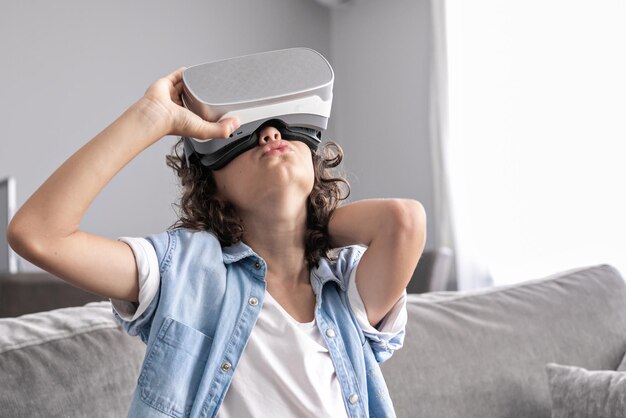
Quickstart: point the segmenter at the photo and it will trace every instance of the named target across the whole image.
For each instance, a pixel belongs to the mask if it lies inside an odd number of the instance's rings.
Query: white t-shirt
[[[340,387],[330,355],[314,319],[308,323],[299,323],[266,291],[261,312],[238,364],[218,414],[219,418],[260,417],[347,417]],[[119,238],[131,247],[135,255],[139,279],[139,304],[112,299],[113,306],[124,320],[134,320],[143,313],[158,291],[160,280],[158,261],[155,250],[145,238]],[[365,308],[355,283],[356,267],[349,278],[348,299],[359,324],[363,331],[395,334],[404,328],[407,322],[406,301],[406,290],[377,329],[369,324]]]

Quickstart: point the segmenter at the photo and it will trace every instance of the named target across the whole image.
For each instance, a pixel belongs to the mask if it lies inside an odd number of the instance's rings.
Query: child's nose
[[[262,146],[267,144],[272,141],[276,141],[281,140],[281,134],[276,128],[271,126],[267,126],[261,130],[259,137],[259,145]]]

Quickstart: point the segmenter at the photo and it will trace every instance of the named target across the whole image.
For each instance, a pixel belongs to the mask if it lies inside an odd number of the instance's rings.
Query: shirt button
[[[262,266],[260,262],[258,260],[254,265],[255,269],[260,270]]]
[[[349,401],[351,404],[355,404],[358,400],[358,396],[357,394],[353,394],[349,397]]]
[[[335,331],[331,328],[330,328],[326,330],[326,335],[331,338],[335,337]]]
[[[248,301],[249,304],[253,306],[256,306],[258,303],[258,299],[255,297],[250,297]]]
[[[231,363],[227,362],[225,362],[221,365],[221,369],[225,372],[228,372],[231,368]]]

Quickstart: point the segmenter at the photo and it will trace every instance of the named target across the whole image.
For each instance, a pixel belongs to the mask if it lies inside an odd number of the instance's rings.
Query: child
[[[336,207],[346,197],[341,185],[348,184],[328,171],[339,164],[343,156],[337,144],[322,144],[315,154],[302,141],[286,140],[274,126],[265,126],[260,133],[258,146],[238,156],[221,169],[212,171],[191,160],[189,166],[176,150],[167,160],[182,179],[181,220],[166,232],[142,238],[108,239],[79,230],[79,223],[92,201],[118,171],[148,146],[167,135],[201,138],[227,138],[238,126],[238,121],[230,118],[217,123],[207,122],[183,107],[180,98],[184,67],[150,85],[144,96],[70,158],[30,197],[14,217],[9,229],[9,244],[24,258],[76,286],[112,299],[115,317],[131,335],[138,335],[148,347],[129,413],[130,417],[322,417],[396,416],[379,365],[402,346],[406,321],[406,287],[425,245],[425,213],[420,202],[399,199],[367,200]]]

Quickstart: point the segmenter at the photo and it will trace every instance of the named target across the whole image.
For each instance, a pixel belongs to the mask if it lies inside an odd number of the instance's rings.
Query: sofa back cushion
[[[409,316],[404,347],[381,366],[399,417],[427,417],[466,418],[502,417],[533,418],[550,417],[551,401],[545,365],[550,362],[577,366],[592,370],[616,370],[626,351],[626,286],[618,271],[608,265],[603,265],[568,271],[542,279],[511,286],[464,292],[446,292],[409,296],[408,308]]]
[[[110,302],[95,302],[81,307],[61,309],[9,318],[0,318],[0,415],[14,418],[53,417],[121,417],[126,416],[146,347],[139,339],[128,336],[113,319]]]

